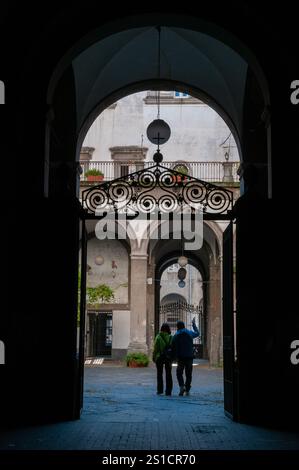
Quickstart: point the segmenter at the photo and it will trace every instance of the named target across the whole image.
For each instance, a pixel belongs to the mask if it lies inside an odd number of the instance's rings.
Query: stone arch
[[[48,103],[51,103],[57,84],[74,59],[81,53],[96,42],[112,34],[117,34],[125,30],[139,26],[144,27],[157,24],[175,27],[183,27],[192,30],[201,32],[216,39],[232,49],[246,60],[254,72],[256,76],[265,101],[266,106],[270,104],[269,89],[266,76],[255,54],[236,36],[232,33],[219,25],[210,23],[205,20],[185,15],[178,15],[176,12],[164,14],[160,12],[156,14],[149,13],[145,13],[141,15],[129,16],[117,21],[113,21],[93,30],[88,32],[74,43],[71,49],[64,54],[60,59],[58,64],[52,74],[49,84],[47,96]]]
[[[186,298],[182,295],[175,293],[171,293],[166,295],[161,299],[160,304],[161,302],[161,306],[162,305],[169,303],[178,301],[179,300],[186,302]]]
[[[190,264],[199,270],[202,278],[203,298],[204,326],[205,335],[204,358],[208,359],[212,365],[218,365],[221,360],[221,347],[222,343],[221,336],[221,321],[222,317],[221,296],[221,283],[220,260],[219,255],[216,259],[212,249],[204,239],[204,244],[201,250],[197,252],[185,252]],[[152,297],[148,299],[148,308],[150,313],[155,319],[155,331],[158,331],[159,290],[160,278],[162,272],[169,266],[176,262],[182,251],[174,249],[175,243],[170,240],[167,241],[159,240],[149,252],[150,262],[154,268],[155,289],[152,293]],[[165,249],[159,250],[159,245],[165,245]]]
[[[233,115],[213,93],[209,93],[201,87],[201,83],[191,84],[188,79],[172,80],[162,79],[155,82],[155,79],[145,80],[142,77],[106,94],[102,99],[97,101],[86,116],[85,121],[80,121],[78,127],[78,120],[73,112],[76,108],[76,101],[74,97],[76,92],[74,70],[70,67],[65,69],[62,82],[58,81],[60,88],[54,101],[48,101],[51,108],[48,116],[49,136],[50,134],[49,142],[51,142],[51,136],[58,136],[58,145],[53,145],[53,151],[55,151],[54,160],[58,169],[60,161],[66,162],[69,168],[69,176],[66,177],[66,172],[58,175],[53,165],[54,182],[58,181],[57,188],[67,186],[72,187],[73,195],[76,191],[75,178],[74,174],[76,169],[75,156],[78,151],[78,143],[83,134],[85,124],[93,111],[96,112],[96,108],[99,104],[105,108],[112,98],[112,94],[115,93],[114,98],[128,92],[129,88],[133,91],[140,91],[143,85],[147,90],[151,84],[151,88],[164,88],[167,81],[173,90],[174,85],[180,91],[192,91],[192,95],[204,98],[205,102],[212,105],[225,115],[225,119],[234,134],[240,150],[241,156],[245,155],[247,161],[251,161],[255,154],[246,150],[247,141],[242,134],[242,129]],[[61,123],[55,116],[65,115],[65,111],[70,103],[73,115],[70,122],[63,122],[62,128],[60,128]],[[258,105],[264,108],[267,101],[261,87],[258,86],[258,93],[263,96]],[[259,108],[254,118],[254,126],[260,126]],[[265,147],[264,136],[258,158],[264,158],[264,152]],[[67,135],[69,139],[59,141],[59,135]],[[249,132],[249,126],[246,122],[245,130]],[[245,107],[241,106],[240,111],[241,116]],[[247,94],[245,104],[251,94]],[[253,82],[257,76],[253,73]],[[72,185],[68,183],[68,179],[71,179]],[[50,161],[52,154],[50,150]]]
[[[105,25],[78,41],[69,52],[64,55],[53,73],[48,90],[48,102],[52,110],[48,115],[48,134],[62,134],[54,117],[60,114],[60,100],[54,98],[62,80],[67,81],[67,75],[73,83],[73,88],[69,87],[69,96],[66,101],[76,101],[73,108],[82,112],[77,116],[76,122],[72,122],[73,129],[69,131],[69,135],[73,134],[76,142],[73,142],[73,155],[69,159],[69,166],[76,168],[75,155],[78,161],[81,144],[86,131],[95,116],[115,100],[129,93],[150,88],[157,89],[176,89],[189,92],[196,97],[200,97],[220,114],[230,128],[236,141],[241,159],[246,163],[251,159],[253,153],[247,152],[243,144],[243,99],[236,98],[237,84],[226,75],[232,73],[232,68],[222,63],[224,56],[243,65],[242,89],[246,90],[247,71],[250,71],[250,79],[257,83],[256,91],[261,97],[260,102],[261,112],[269,107],[269,94],[266,78],[254,55],[240,40],[221,28],[187,16],[168,15],[158,14],[159,21],[152,22],[155,15],[144,15],[132,17],[109,24],[109,28]],[[166,68],[162,66],[160,79],[155,78],[155,73],[150,73],[150,78],[143,72],[148,64],[155,64],[152,50],[149,59],[138,68],[138,77],[129,69],[127,78],[121,83],[116,83],[105,91],[102,82],[97,81],[98,70],[91,69],[94,79],[90,78],[90,93],[89,104],[85,106],[79,98],[82,94],[80,88],[80,83],[87,84],[86,79],[76,72],[85,60],[87,73],[91,55],[101,47],[109,59],[110,50],[111,64],[116,64],[123,54],[140,54],[140,44],[148,44],[148,37],[152,39],[149,43],[153,42],[153,33],[156,24],[160,24],[167,34],[174,37],[181,46],[196,51],[198,60],[205,60],[214,70],[209,76],[221,81],[222,92],[211,79],[195,78],[190,75],[189,69],[182,75],[173,72],[170,77]],[[263,158],[265,148],[268,144],[268,163],[264,160],[256,163],[263,170],[268,166],[268,179],[270,179],[271,150],[267,138],[262,137],[258,159]],[[116,39],[120,42],[117,55],[112,47]],[[260,115],[255,114],[256,126],[260,125]],[[70,151],[66,149],[61,154],[66,156]],[[212,49],[218,52],[218,56],[210,53]],[[195,71],[193,59],[190,70]],[[99,85],[100,95],[94,92]],[[109,84],[108,74],[105,78],[105,83]],[[186,70],[186,67],[178,67],[179,71]],[[103,63],[107,75],[107,64]],[[61,103],[65,114],[65,103]],[[271,130],[267,123],[267,133]],[[225,64],[231,63],[228,59]]]

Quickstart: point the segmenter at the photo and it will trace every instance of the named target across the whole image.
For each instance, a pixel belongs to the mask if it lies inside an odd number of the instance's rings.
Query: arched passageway
[[[158,24],[170,29],[169,34],[180,38],[180,47],[188,43],[188,49],[179,48],[180,54],[173,54],[174,70],[178,70],[181,56],[188,63],[191,47],[207,59],[207,68],[201,66],[201,71],[211,70],[209,62],[214,62],[213,75],[221,81],[223,90],[226,79],[233,87],[223,94],[222,99],[214,94],[212,88],[207,89],[199,76],[183,76],[190,68],[181,67],[181,75],[170,76],[172,62],[165,61],[161,83],[175,83],[179,89],[206,97],[225,114],[233,129],[240,146],[243,163],[255,163],[259,178],[252,193],[264,196],[269,193],[271,180],[264,175],[271,172],[270,160],[272,142],[276,145],[276,155],[293,154],[297,148],[294,109],[289,110],[288,91],[281,96],[281,88],[296,71],[288,52],[293,46],[285,41],[285,54],[273,46],[274,28],[269,36],[255,22],[255,29],[249,21],[243,32],[244,22],[233,25],[224,6],[222,18],[217,17],[217,28],[201,20],[197,11],[192,19],[177,15],[140,15],[113,21],[114,12],[109,15],[110,25],[104,24],[97,14],[91,36],[86,36],[91,26],[83,14],[79,23],[69,24],[69,34],[65,35],[66,18],[63,14],[55,27],[55,34],[43,37],[42,49],[38,40],[30,44],[25,41],[28,52],[24,57],[26,76],[19,73],[20,65],[10,53],[6,59],[11,68],[7,73],[16,91],[14,98],[23,127],[17,138],[9,126],[16,120],[13,112],[6,116],[3,128],[7,130],[5,151],[17,157],[30,147],[30,163],[19,157],[20,168],[32,183],[26,190],[28,200],[36,202],[38,217],[31,221],[31,234],[42,230],[44,245],[49,248],[44,254],[45,267],[40,265],[40,251],[36,249],[29,233],[24,234],[23,242],[28,248],[27,266],[39,267],[41,275],[36,279],[35,298],[28,297],[32,285],[30,275],[22,287],[29,314],[23,315],[24,305],[6,304],[3,330],[11,347],[9,365],[4,374],[5,393],[9,400],[8,413],[27,415],[25,408],[30,410],[33,419],[60,419],[78,416],[77,393],[74,385],[78,368],[76,353],[77,281],[77,266],[79,219],[70,194],[76,194],[78,183],[76,159],[89,118],[99,105],[103,107],[131,90],[160,87],[156,73],[145,76],[141,73],[147,69],[144,56],[154,70],[153,48],[146,57],[138,46],[140,38],[145,39]],[[291,415],[297,392],[296,370],[289,365],[289,346],[297,321],[293,308],[283,308],[288,321],[283,321],[268,284],[276,285],[274,260],[271,250],[271,233],[275,233],[269,202],[253,203],[249,192],[238,206],[237,221],[237,300],[239,341],[238,386],[236,393],[240,396],[239,419],[246,420],[264,418],[270,421],[283,394],[288,412],[280,408],[280,418]],[[82,54],[98,43],[102,47],[109,37],[121,52],[117,58],[134,57],[133,67],[121,67],[110,46],[101,56],[102,62],[93,61],[90,55],[89,62],[99,74],[89,74],[90,68],[82,68],[76,60]],[[210,45],[216,40],[242,58],[246,72],[240,66],[242,92],[234,94],[233,89],[240,91],[240,81],[236,84],[226,69],[233,70],[237,82],[239,66],[234,67],[229,60],[220,62],[218,53],[212,58]],[[28,214],[20,215],[16,224],[15,214],[8,213],[8,218],[17,235],[6,234],[7,242],[19,243],[19,225],[28,225]],[[116,85],[108,73],[116,66],[127,80]],[[271,79],[271,100],[275,133],[271,136],[270,101],[264,74]],[[41,157],[44,153],[44,118],[46,107],[46,91],[50,82],[47,113],[45,162]],[[23,379],[29,385],[21,401],[14,385]],[[255,332],[255,351],[247,334],[254,321],[260,326]],[[14,263],[6,259],[7,272],[12,276],[18,257],[13,254]],[[19,350],[27,361],[26,376],[19,366]],[[32,348],[32,337],[43,354],[37,359]],[[226,20],[236,35],[237,40],[223,29]],[[48,302],[44,302],[45,285],[52,286]],[[43,385],[44,396],[39,400],[34,390],[40,389],[40,381]],[[123,33],[132,45],[116,43]],[[290,77],[283,76],[285,59],[288,63]],[[277,385],[277,367],[285,380]],[[90,89],[86,95],[79,84],[89,85]],[[36,134],[35,147],[31,148],[33,128]],[[7,290],[13,299],[13,290],[8,281]],[[191,60],[193,71],[197,73],[196,60]],[[284,279],[285,293],[291,290]],[[258,57],[265,74],[261,70],[254,55]],[[195,35],[200,32],[200,49]],[[284,122],[290,131],[282,132]],[[51,272],[56,272],[54,287]],[[24,340],[19,332],[26,332]],[[53,351],[53,337],[57,350]],[[266,374],[262,366],[268,364]],[[204,6],[204,17],[209,6]],[[253,213],[257,223],[252,224]],[[6,207],[12,208],[10,199]],[[44,313],[40,316],[40,304]],[[10,147],[13,140],[16,148]]]
[[[49,101],[55,114],[60,114],[68,99],[76,105],[75,120],[69,123],[69,135],[72,142],[72,152],[70,145],[65,151],[61,145],[59,153],[53,145],[54,152],[49,153],[50,165],[53,169],[49,184],[49,195],[61,194],[65,187],[64,179],[67,173],[69,191],[78,195],[78,177],[76,171],[78,164],[74,161],[74,157],[78,160],[80,149],[90,123],[99,112],[129,92],[151,89],[175,89],[189,93],[193,96],[203,99],[217,110],[230,127],[238,147],[243,168],[249,163],[254,163],[258,176],[256,186],[259,193],[264,196],[269,193],[268,176],[270,154],[267,137],[270,131],[269,126],[263,129],[258,139],[253,141],[248,128],[244,124],[244,117],[250,116],[250,125],[260,119],[260,114],[267,106],[268,97],[265,83],[255,71],[257,66],[250,56],[246,58],[211,35],[207,35],[195,30],[161,25],[161,39],[165,39],[161,50],[164,59],[157,79],[157,58],[154,38],[157,36],[157,30],[153,26],[122,31],[92,44],[66,64],[62,76],[72,81],[72,86],[69,90],[70,94],[66,97],[64,85],[60,90],[63,81],[54,77],[49,90]],[[146,294],[146,287],[140,284],[140,280],[147,276],[146,251],[142,256],[133,249],[131,256],[131,271],[139,276],[131,280],[131,293],[133,282],[140,292],[140,298],[131,295],[131,313],[129,350],[147,349],[152,340],[153,332],[147,330],[146,325],[151,323],[144,318],[144,298],[151,294]],[[210,313],[206,328],[207,336],[215,329],[218,339],[214,342],[211,334],[206,354],[212,363],[219,363],[221,359],[221,308],[219,295],[221,279],[219,258],[214,266],[209,264],[209,282],[218,287],[218,295],[207,296]],[[127,70],[126,74],[118,75],[114,72],[131,56],[140,57],[140,49],[148,52],[147,62],[132,62],[132,67]],[[247,93],[253,86],[256,94],[255,109],[252,109],[253,101],[247,98]],[[50,124],[50,132],[60,133],[58,120]],[[111,58],[94,66],[93,56]],[[60,163],[62,158],[72,171],[62,172]],[[179,59],[173,55],[173,46],[182,52]],[[240,72],[237,76],[227,64],[233,64]],[[90,92],[86,90],[86,75],[90,76],[88,84]],[[254,154],[249,148],[254,145]],[[189,57],[185,64],[183,57]],[[198,68],[194,68],[194,63],[198,63]]]
[[[143,134],[149,122],[155,118],[157,103],[157,92],[149,91],[135,94],[120,100],[101,114],[95,121],[90,129],[81,151],[82,159],[80,163],[84,170],[80,178],[80,197],[88,209],[93,210],[89,201],[102,196],[101,187],[109,194],[109,188],[118,187],[117,177],[123,178],[121,183],[126,185],[126,178],[130,179],[140,171],[153,166],[152,157],[157,148]],[[224,161],[224,154],[221,144],[231,138],[230,131],[218,114],[204,103],[190,96],[177,99],[174,91],[168,92],[162,91],[160,96],[161,102],[161,113],[171,125],[171,139],[163,148],[163,166],[173,170],[178,170],[183,154],[185,167],[189,169],[188,176],[200,178],[210,182],[219,182],[225,188],[234,191],[234,200],[238,197],[239,187],[237,175],[226,175],[225,167],[239,164],[237,148],[230,149],[231,142],[227,144],[232,162]],[[175,303],[181,298],[172,294],[173,305],[169,306],[171,291],[161,288],[159,293],[152,291],[151,283],[156,286],[158,282],[157,276],[153,271],[153,266],[158,265],[162,256],[168,264],[181,247],[181,233],[176,241],[163,240],[163,254],[155,255],[159,243],[146,240],[135,242],[135,232],[128,227],[127,236],[130,269],[127,279],[127,296],[124,302],[115,297],[108,306],[103,304],[102,315],[109,313],[112,317],[112,326],[113,336],[110,352],[114,359],[124,357],[128,350],[138,349],[150,353],[153,345],[153,336],[160,327],[158,310],[167,302],[168,308],[177,309]],[[205,281],[197,269],[192,264],[188,265],[187,285],[184,290],[173,283],[171,289],[185,295],[181,300],[189,305],[179,305],[179,309],[186,322],[187,328],[191,327],[192,310],[202,331],[201,346],[201,356],[207,358],[211,357],[211,365],[222,365],[222,343],[221,332],[222,316],[221,293],[221,265],[222,235],[227,222],[210,220],[205,222],[203,230],[205,249],[189,254],[191,259],[199,257],[206,266],[205,270],[207,274]],[[106,260],[102,268],[107,270],[106,281],[112,289],[126,282],[117,268],[113,273],[114,277],[109,280],[111,273],[109,265],[116,263],[105,254],[106,242],[97,240],[98,250]],[[90,167],[93,172],[104,173],[98,177],[104,182],[88,181]],[[136,291],[136,282],[140,282],[146,295],[138,297],[139,290]],[[87,271],[87,289],[93,288],[91,272]],[[139,256],[139,265],[143,258],[143,268],[136,269],[131,267]],[[139,133],[142,137],[143,147],[134,145]],[[94,349],[85,345],[86,354],[95,355]],[[89,305],[87,316],[95,314],[95,310]],[[86,340],[89,344],[90,329],[88,320],[86,326],[88,333]],[[120,329],[122,349],[117,347]],[[103,282],[104,277],[98,273],[97,282]],[[171,315],[174,327],[174,317],[179,315],[179,310]],[[216,172],[200,171],[209,168],[216,168]],[[94,265],[95,261],[88,258],[86,263]],[[123,127],[127,125],[127,133],[123,135]],[[160,233],[155,233],[154,239],[161,237]],[[167,320],[165,307],[162,317]],[[153,303],[157,306],[153,314]],[[194,276],[193,280],[189,284],[189,278]],[[164,276],[161,270],[158,276]],[[144,177],[151,175],[145,172]],[[97,316],[101,313],[98,307]],[[105,338],[105,327],[102,334]],[[100,354],[101,348],[96,352]]]
[[[219,255],[220,248],[214,233],[205,222],[203,229],[203,245],[201,249],[197,251],[185,251],[184,253],[187,258],[190,267],[194,273],[194,280],[187,284],[187,300],[191,299],[190,305],[203,308],[197,311],[194,308],[185,318],[187,326],[191,329],[191,323],[192,315],[198,317],[198,323],[200,323],[202,328],[202,357],[209,360],[211,365],[219,366],[222,362],[223,358],[222,353],[222,315],[221,292],[221,259]],[[160,316],[160,300],[163,283],[163,273],[176,264],[181,253],[181,240],[174,240],[159,240],[150,244],[149,259],[150,272],[155,280],[154,287],[148,295],[148,314],[150,318],[155,326],[155,332],[157,332],[161,323]],[[172,285],[177,285],[178,279],[174,282],[174,277],[177,277],[177,269],[170,273]],[[190,292],[191,282],[194,283],[194,292],[193,297]],[[184,313],[180,310],[177,315]],[[177,287],[178,291],[183,290]],[[154,332],[150,335],[153,337]]]

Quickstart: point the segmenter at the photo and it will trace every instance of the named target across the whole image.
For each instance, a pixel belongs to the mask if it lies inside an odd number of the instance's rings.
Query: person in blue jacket
[[[172,345],[173,355],[177,360],[177,368],[176,373],[178,382],[180,389],[179,395],[183,396],[184,394],[189,395],[192,380],[193,358],[193,339],[199,336],[199,331],[195,323],[195,318],[193,318],[192,323],[193,331],[186,329],[183,321],[177,321],[177,331],[173,337],[172,341]],[[185,383],[183,376],[185,370]]]

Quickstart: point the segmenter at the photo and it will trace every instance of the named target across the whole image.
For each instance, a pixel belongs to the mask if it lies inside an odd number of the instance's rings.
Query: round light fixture
[[[159,146],[165,143],[169,140],[171,133],[171,131],[169,126],[164,120],[160,119],[155,119],[155,120],[151,122],[147,128],[147,136],[150,142]]]
[[[187,272],[185,268],[180,268],[178,271],[178,277],[180,280],[184,280],[186,277]]]
[[[180,282],[179,280],[178,286],[181,288],[185,287],[186,284],[185,283],[182,279]]]
[[[95,260],[95,264],[100,265],[102,265],[104,263],[104,259],[101,255],[97,255],[99,256],[96,256]]]
[[[188,263],[188,259],[187,257],[182,255],[182,257],[181,255],[178,259],[178,263],[180,267],[185,267]]]

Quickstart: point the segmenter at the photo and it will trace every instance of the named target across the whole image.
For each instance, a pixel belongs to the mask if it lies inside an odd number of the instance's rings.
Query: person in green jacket
[[[171,396],[173,386],[172,375],[172,360],[167,353],[171,346],[172,338],[170,328],[167,323],[163,323],[159,332],[154,341],[153,360],[155,362],[157,370],[157,395],[163,394],[164,387],[163,384],[163,366],[165,366],[166,382],[165,395]]]

